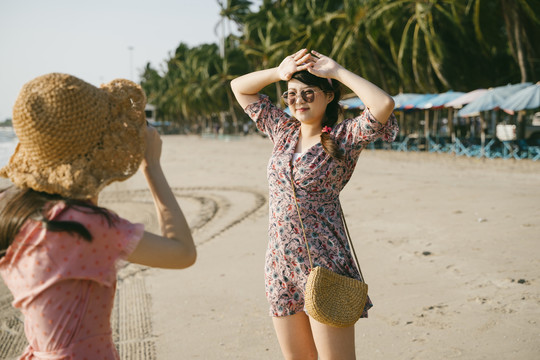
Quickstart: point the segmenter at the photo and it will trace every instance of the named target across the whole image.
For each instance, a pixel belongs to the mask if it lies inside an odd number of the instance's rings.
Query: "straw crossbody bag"
[[[306,283],[305,296],[305,306],[308,314],[316,320],[324,324],[342,328],[354,325],[361,316],[364,310],[367,299],[368,285],[365,283],[348,229],[340,203],[340,208],[341,218],[345,227],[349,244],[362,280],[354,279],[346,276],[340,275],[328,269],[318,266],[314,268],[310,253],[310,247],[306,235],[296,196],[296,190],[294,184],[294,180],[291,174],[291,181],[294,198],[299,218],[308,255],[311,270]]]

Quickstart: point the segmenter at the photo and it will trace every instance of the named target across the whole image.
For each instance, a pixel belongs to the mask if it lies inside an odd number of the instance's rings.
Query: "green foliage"
[[[264,0],[257,11],[250,11],[251,2],[244,0],[217,0],[220,7],[221,22],[215,26],[233,25],[241,35],[222,35],[221,52],[216,44],[206,44],[191,48],[181,43],[161,73],[147,65],[142,77],[142,85],[150,101],[159,108],[158,116],[164,119],[192,123],[224,111],[232,114],[241,112],[231,97],[229,82],[236,76],[255,70],[277,66],[284,57],[302,48],[314,49],[335,59],[344,66],[380,86],[392,95],[402,92],[443,92],[450,89],[465,91],[523,81],[537,81],[540,73],[540,42],[534,40],[540,38],[540,1],[536,0]],[[272,98],[278,98],[281,84],[277,83],[274,89],[265,89]]]

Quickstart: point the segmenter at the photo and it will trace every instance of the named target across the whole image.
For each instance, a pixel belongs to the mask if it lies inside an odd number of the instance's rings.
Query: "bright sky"
[[[52,72],[69,73],[97,86],[116,78],[126,78],[139,82],[138,75],[149,61],[154,68],[160,69],[169,56],[181,42],[194,46],[204,43],[219,43],[214,29],[219,20],[219,6],[216,0],[99,0],[85,1],[63,0],[0,0],[0,122],[10,117],[13,104],[23,84],[40,75]],[[262,0],[254,0],[257,5]]]

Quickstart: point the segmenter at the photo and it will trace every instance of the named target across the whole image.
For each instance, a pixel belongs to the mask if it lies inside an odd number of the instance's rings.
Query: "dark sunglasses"
[[[316,92],[324,92],[321,90],[303,89],[300,93],[301,98],[307,103],[310,103],[314,101]],[[282,94],[282,98],[283,98],[286,104],[291,105],[295,103],[296,103],[297,97],[297,93],[293,91],[287,91]]]

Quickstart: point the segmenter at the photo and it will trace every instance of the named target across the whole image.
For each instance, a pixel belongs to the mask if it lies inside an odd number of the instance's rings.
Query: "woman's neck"
[[[305,138],[309,138],[317,136],[320,136],[322,127],[320,123],[316,124],[311,124],[301,123],[300,132],[301,137]]]
[[[298,142],[296,146],[295,152],[300,153],[304,152],[316,144],[320,142],[321,130],[321,124],[313,125],[302,123],[300,128],[300,132]]]

